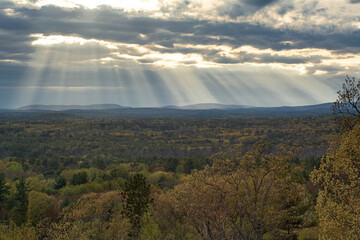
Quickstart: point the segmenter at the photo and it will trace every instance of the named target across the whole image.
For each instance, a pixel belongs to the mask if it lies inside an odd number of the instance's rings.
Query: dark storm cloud
[[[16,17],[12,17],[5,15],[1,14],[0,17],[0,28],[4,30],[12,31],[13,32],[17,32],[21,33],[21,31],[26,30],[31,28],[31,24],[27,21],[24,19]]]
[[[154,63],[160,60],[160,58],[149,58],[145,59],[141,59],[137,60],[137,62],[142,63]]]
[[[17,86],[22,79],[27,69],[26,67],[21,65],[10,63],[4,62],[0,62],[0,71],[1,75],[0,80],[0,87]]]
[[[275,63],[292,64],[315,63],[313,64],[319,63],[323,59],[327,58],[320,56],[312,56],[308,57],[304,56],[281,56],[268,53],[264,54],[257,54],[241,52],[232,57],[225,57],[220,54],[212,55],[208,55],[204,58],[208,61],[225,64],[230,63],[244,63],[248,62],[257,63]]]
[[[148,17],[129,17],[126,13],[109,8],[104,7],[97,10],[88,10],[83,8],[72,10],[64,10],[60,8],[52,6],[53,7],[44,7],[39,10],[22,8],[17,11],[27,17],[27,19],[18,19],[11,17],[3,16],[0,22],[0,27],[6,29],[13,31],[17,29],[29,34],[36,32],[40,32],[46,35],[55,34],[62,34],[67,35],[76,34],[88,38],[104,39],[105,40],[122,42],[144,44],[153,42],[172,47],[172,43],[209,44],[219,44],[218,40],[206,37],[211,35],[231,37],[221,39],[221,43],[235,45],[251,44],[259,48],[267,48],[282,49],[291,46],[285,46],[279,43],[285,39],[291,41],[296,41],[299,47],[312,46],[318,41],[327,44],[333,48],[343,41],[351,38],[353,36],[335,35],[309,35],[289,30],[284,31],[247,23],[215,23],[190,19],[181,21],[156,19]],[[148,39],[142,39],[138,38],[139,33],[146,34]],[[195,36],[180,36],[185,33],[193,33]],[[357,41],[352,41],[354,46],[359,47],[360,43]]]
[[[312,74],[316,72],[317,71],[323,71],[329,74],[334,75],[338,74],[340,72],[344,71],[344,68],[340,66],[336,66],[332,65],[333,66],[321,66],[311,67],[307,68],[307,72],[310,74]]]
[[[290,11],[295,9],[295,6],[291,4],[287,4],[289,5],[285,5],[281,7],[277,10],[277,12],[279,15],[283,15]]]
[[[148,17],[132,17],[124,12],[106,7],[91,10],[82,8],[66,10],[53,6],[49,6],[38,9],[30,9],[24,8],[15,10],[25,18],[12,17],[0,15],[0,29],[12,33],[14,38],[18,38],[17,44],[29,46],[28,52],[33,50],[29,43],[29,35],[33,33],[42,33],[46,35],[56,34],[67,35],[77,35],[88,39],[92,38],[125,43],[150,44],[155,43],[172,49],[175,43],[192,44],[223,44],[235,47],[245,45],[251,45],[259,49],[270,48],[276,50],[296,48],[324,48],[337,51],[346,47],[348,52],[356,52],[360,47],[360,31],[345,34],[337,33],[306,33],[288,29],[282,30],[255,24],[245,23],[227,23],[204,21],[192,19],[176,20],[167,20]],[[282,44],[283,40],[295,42],[292,46]],[[146,38],[139,38],[140,33],[145,34]],[[215,39],[210,36],[221,36],[220,40]],[[270,1],[260,1],[256,4],[266,3]],[[12,45],[7,39],[2,41]],[[194,34],[191,36],[182,36],[185,34]]]
[[[261,7],[262,7],[266,5],[270,4],[277,1],[278,0],[244,0],[245,3],[256,6]]]
[[[233,23],[217,21],[200,20],[192,18],[183,18],[174,20],[132,15],[121,10],[103,6],[96,9],[87,9],[83,7],[72,9],[64,9],[54,6],[47,6],[37,9],[31,9],[23,7],[15,8],[11,2],[5,1],[0,4],[1,8],[13,8],[15,14],[9,15],[0,13],[0,60],[15,60],[26,63],[37,48],[30,43],[36,39],[29,36],[35,33],[41,33],[45,35],[57,35],[77,36],[89,39],[94,39],[131,44],[146,45],[148,49],[162,53],[178,53],[187,54],[192,53],[201,55],[205,60],[210,62],[228,64],[249,62],[262,63],[282,63],[286,64],[319,63],[323,57],[317,56],[308,57],[298,56],[289,57],[266,54],[239,53],[232,57],[222,55],[219,49],[190,47],[197,45],[225,45],[235,48],[245,45],[250,45],[259,49],[272,49],[276,51],[307,48],[316,48],[332,50],[341,53],[350,53],[357,54],[360,49],[360,30],[343,32],[329,31],[318,32],[312,31],[302,31],[295,29],[276,29],[268,26],[246,22]],[[90,49],[98,49],[97,57],[105,57],[110,55],[112,50],[87,45],[82,47],[72,49],[78,56],[82,55],[84,59],[92,57],[90,53]],[[248,8],[261,8],[277,1],[267,1],[263,0],[253,1],[239,1],[239,11],[249,14]],[[119,47],[119,53],[140,57],[144,54],[140,50]],[[288,4],[278,9],[278,14],[283,14],[294,9],[293,4]],[[140,63],[154,63],[160,59],[153,57],[152,58],[136,59]],[[51,52],[61,52],[63,48],[59,47],[52,47]],[[123,61],[135,61],[120,57],[111,56],[116,59]],[[310,8],[302,14],[310,16],[313,12]],[[284,45],[284,40],[292,43]],[[189,60],[185,64],[195,63]],[[140,38],[140,33],[146,36]],[[185,3],[184,8],[188,7]]]
[[[14,3],[12,1],[8,0],[4,0],[0,2],[0,9],[11,8],[9,7],[14,7]]]
[[[31,28],[31,24],[24,19],[17,17],[11,17],[0,13],[0,59],[5,59],[20,60],[24,61],[29,59],[29,53],[32,53],[34,50],[33,46],[31,46],[31,41],[34,40],[28,36],[32,33]]]
[[[31,44],[31,38],[30,38],[26,35],[17,34],[12,32],[3,31],[0,35],[0,60],[3,59],[8,59],[22,61],[26,61],[30,59],[30,58],[29,54],[33,52],[34,48]]]
[[[279,0],[239,0],[239,1],[233,4],[229,7],[230,6],[223,6],[218,8],[217,10],[218,14],[222,16],[227,15],[232,18],[235,19],[239,16],[245,16],[250,15],[262,8],[273,3],[277,2]]]

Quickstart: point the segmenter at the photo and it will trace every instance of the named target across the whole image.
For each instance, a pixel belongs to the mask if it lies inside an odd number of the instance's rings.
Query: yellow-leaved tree
[[[262,239],[266,238],[283,239],[291,239],[296,236],[293,230],[301,224],[302,207],[306,201],[304,187],[292,180],[292,168],[290,164],[291,152],[280,150],[274,154],[268,152],[268,148],[263,144],[258,144],[254,149],[245,153],[221,154],[213,156],[214,163],[203,170],[195,173],[189,178],[162,197],[157,198],[155,205],[156,210],[165,214],[171,214],[171,217],[160,217],[156,219],[159,225],[160,231],[165,235],[172,235],[172,239],[181,239],[179,234],[183,233],[183,239]],[[173,223],[171,228],[165,223],[170,221]],[[191,236],[184,234],[192,232]],[[188,227],[183,229],[184,225]]]
[[[75,239],[102,239],[106,240],[119,239],[126,239],[130,227],[127,221],[122,217],[121,212],[123,198],[121,192],[117,191],[109,191],[111,192],[99,193],[92,193],[84,195],[73,204],[70,205],[63,210],[59,217],[59,221],[51,223],[48,227],[44,221],[43,231],[41,239],[72,240]]]
[[[319,185],[320,189],[316,208],[319,216],[320,234],[320,239],[359,239],[360,233],[360,124],[357,124],[354,129],[344,133],[333,145],[329,150],[325,158],[323,158],[319,169],[313,171],[311,177],[313,182]]]
[[[31,191],[28,196],[29,202],[27,212],[28,223],[34,226],[36,226],[41,220],[50,215],[51,211],[50,211],[54,206],[54,197],[50,196],[49,196],[45,193],[38,192],[34,191]]]

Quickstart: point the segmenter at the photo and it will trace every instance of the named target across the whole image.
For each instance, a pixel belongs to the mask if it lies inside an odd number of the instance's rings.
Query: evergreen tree
[[[27,219],[28,198],[28,193],[29,191],[28,186],[24,177],[22,177],[16,185],[16,192],[14,197],[15,203],[15,205],[11,212],[11,219],[19,226],[25,223]]]
[[[55,185],[54,187],[55,189],[59,189],[65,186],[66,186],[66,181],[65,177],[61,176],[60,176],[56,178],[55,181]]]
[[[88,176],[87,172],[81,172],[74,174],[71,179],[70,182],[73,185],[79,185],[84,184],[88,182]]]
[[[153,200],[150,195],[151,193],[150,188],[150,184],[148,184],[145,177],[141,174],[136,174],[130,177],[129,179],[125,184],[124,192],[122,194],[125,200],[122,211],[123,216],[128,219],[131,225],[131,228],[128,235],[132,238],[136,239],[139,235],[141,227],[141,219],[143,215],[147,212],[149,206]]]
[[[195,168],[193,159],[191,158],[189,158],[185,161],[184,168],[185,173],[190,174],[193,169]]]
[[[9,186],[6,185],[6,180],[5,175],[4,173],[0,173],[0,208],[2,208],[5,201],[6,201],[7,197],[6,195],[9,193]]]
[[[4,173],[0,173],[0,212],[2,212],[2,210],[6,207],[4,207],[6,203],[8,192],[9,194],[9,187],[10,186],[6,185],[6,180],[5,175]]]

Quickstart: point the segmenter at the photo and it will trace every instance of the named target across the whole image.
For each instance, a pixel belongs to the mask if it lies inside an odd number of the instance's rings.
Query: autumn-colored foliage
[[[243,154],[227,155],[228,154],[215,155],[213,165],[195,173],[172,191],[159,198],[156,204],[158,211],[167,214],[174,227],[182,222],[187,224],[189,231],[203,239],[262,239],[267,234],[277,239],[283,238],[287,239],[292,235],[292,231],[300,225],[302,212],[297,209],[305,203],[305,189],[298,183],[291,181],[291,173],[292,169],[290,165],[291,153],[284,150],[274,154],[266,153],[267,147],[259,143],[256,148]],[[159,220],[160,228],[165,233],[179,234],[176,230],[169,228],[161,216]],[[179,232],[185,232],[180,228]]]
[[[272,118],[241,117],[198,119],[84,119],[74,117],[66,119],[23,119],[0,122],[0,170],[4,178],[2,183],[8,190],[2,200],[0,235],[2,239],[87,239],[242,239],[316,239],[318,223],[315,212],[318,185],[312,185],[309,181],[309,175],[313,168],[319,166],[320,156],[324,153],[334,133],[335,125],[330,117]],[[299,149],[297,156],[284,149]]]
[[[121,213],[123,198],[121,192],[117,191],[113,191],[101,194],[97,193],[92,193],[83,196],[73,204],[63,210],[60,216],[60,221],[54,223],[46,227],[51,230],[46,233],[45,239],[63,240],[80,239],[122,239],[126,238],[130,226],[128,222],[121,217]]]
[[[340,139],[334,142],[332,147],[322,161],[319,169],[313,172],[312,178],[315,183],[319,184],[320,188],[319,196],[317,200],[317,210],[319,215],[320,227],[320,239],[357,239],[360,235],[360,155],[360,125],[358,124],[354,129],[343,134]]]

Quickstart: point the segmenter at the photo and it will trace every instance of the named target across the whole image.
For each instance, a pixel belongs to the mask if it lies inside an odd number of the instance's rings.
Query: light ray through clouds
[[[266,105],[267,100],[272,98],[272,105],[286,103],[290,105],[305,104],[327,100],[327,98],[311,97],[314,92],[306,88],[312,85],[307,85],[300,81],[295,85],[290,85],[295,83],[294,77],[298,74],[294,71],[278,71],[261,68],[255,66],[237,65],[236,71],[220,67],[203,69],[183,66],[176,69],[172,67],[173,62],[171,58],[169,68],[156,70],[141,63],[137,68],[128,70],[110,67],[102,65],[107,62],[99,46],[92,43],[100,43],[108,48],[117,49],[109,43],[95,40],[86,40],[74,37],[51,36],[47,39],[42,35],[34,35],[40,37],[32,43],[37,46],[31,62],[32,67],[26,77],[26,83],[32,84],[35,88],[26,88],[27,94],[18,94],[22,96],[17,105],[23,105],[27,103],[43,103],[50,100],[54,103],[83,103],[114,102],[128,106],[144,106],[149,107],[167,105],[182,105],[194,103],[223,103],[230,104],[239,103],[251,105]],[[85,54],[75,49],[78,44],[90,53]],[[92,66],[88,71],[81,70],[83,62]],[[304,95],[309,102],[303,101]],[[324,90],[327,86],[321,86]]]
[[[7,0],[0,4],[0,36],[5,40],[0,40],[0,70],[12,65],[14,69],[26,69],[21,78],[11,72],[4,77],[0,77],[0,93],[11,92],[2,95],[10,98],[0,97],[0,107],[17,107],[30,104],[80,104],[115,103],[126,106],[143,107],[153,107],[169,105],[183,105],[199,103],[215,103],[263,106],[304,105],[333,101],[345,75],[360,75],[360,19],[358,15],[360,4],[353,4],[347,0],[301,1],[274,0],[270,1],[224,0],[219,1],[191,0],[187,1],[157,0],[111,1],[89,0]]]

